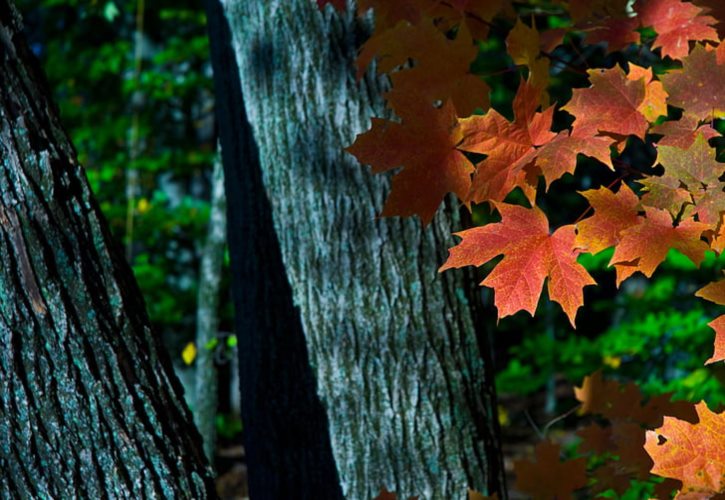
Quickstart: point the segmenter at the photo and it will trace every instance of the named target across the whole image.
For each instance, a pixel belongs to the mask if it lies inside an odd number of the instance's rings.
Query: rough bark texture
[[[200,442],[169,362],[150,330],[144,304],[131,272],[112,239],[72,147],[60,125],[47,88],[20,34],[20,18],[8,0],[0,0],[0,252],[3,264],[0,268],[0,491],[0,498],[205,498],[214,496],[213,485]]]
[[[453,241],[451,232],[461,228],[455,208],[443,209],[428,228],[422,228],[419,220],[381,219],[377,217],[389,188],[389,178],[372,175],[341,150],[369,126],[370,116],[383,114],[380,82],[370,75],[360,83],[354,81],[353,60],[367,29],[366,23],[328,9],[321,13],[313,0],[226,0],[223,5],[232,30],[247,112],[259,150],[264,188],[271,202],[273,218],[294,299],[300,310],[310,359],[329,420],[329,433],[344,495],[352,499],[372,499],[383,485],[405,499],[411,495],[439,499],[464,498],[468,486],[484,492],[499,491],[503,481],[498,439],[491,364],[486,360],[489,349],[482,336],[476,338],[470,299],[470,281],[460,272],[436,273]]]
[[[222,161],[219,154],[213,168],[211,188],[210,213],[206,239],[201,259],[197,300],[197,321],[196,344],[198,348],[198,354],[195,361],[195,389],[194,420],[204,442],[204,450],[208,460],[213,464],[216,447],[216,418],[218,403],[218,373],[215,363],[214,349],[207,348],[208,343],[218,339],[220,281],[226,243],[226,202]]]
[[[299,312],[295,305],[272,220],[271,205],[263,186],[259,156],[245,112],[238,67],[232,45],[231,34],[219,0],[206,0],[218,116],[228,207],[228,232],[239,361],[244,439],[250,497],[255,500],[302,499],[337,499],[343,497],[331,449],[326,415],[318,396],[308,356]]]

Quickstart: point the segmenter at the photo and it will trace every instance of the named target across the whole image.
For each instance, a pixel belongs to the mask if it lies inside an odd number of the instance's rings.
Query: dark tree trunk
[[[19,16],[8,0],[0,0],[0,252],[3,264],[0,268],[0,498],[205,498],[214,496],[213,482],[202,451],[201,444],[168,359],[151,332],[142,299],[131,272],[112,239],[69,140],[60,125],[48,89],[22,37]]]
[[[489,345],[484,335],[475,333],[471,279],[461,272],[436,274],[452,241],[451,232],[460,228],[457,211],[451,204],[424,230],[418,220],[378,219],[390,179],[372,175],[341,150],[369,125],[370,117],[384,114],[380,82],[371,75],[359,83],[355,80],[352,60],[369,26],[349,13],[318,12],[315,0],[225,0],[224,13],[233,35],[233,50],[222,48],[221,19],[212,22],[212,43],[217,86],[225,83],[226,93],[218,94],[220,125],[226,170],[231,181],[228,198],[246,197],[247,208],[230,205],[231,258],[241,260],[234,271],[241,314],[269,314],[273,320],[289,321],[295,335],[269,333],[260,321],[239,332],[242,337],[243,407],[261,408],[259,397],[271,408],[288,399],[291,385],[270,385],[269,372],[300,369],[304,354],[285,360],[293,343],[300,354],[306,347],[329,423],[330,441],[343,492],[350,499],[371,499],[383,485],[403,498],[413,495],[435,499],[464,498],[468,487],[505,496]],[[270,267],[284,264],[293,299],[301,315],[305,345],[299,345],[298,325],[288,308],[278,314],[274,295],[260,292],[249,301],[250,286],[269,287],[256,281],[269,279]],[[285,419],[271,419],[259,427],[259,416],[244,422],[248,434],[285,432]],[[316,425],[309,435],[320,436],[320,420],[311,420],[305,410],[285,406],[286,410]],[[295,471],[276,469],[279,481],[291,480],[301,464],[294,464]],[[236,54],[242,89],[238,89],[232,60]],[[273,247],[272,227],[278,236],[282,262]],[[255,480],[254,457],[250,455],[250,480]],[[254,140],[247,137],[246,116],[251,124]],[[257,271],[239,274],[242,265]],[[256,360],[257,352],[274,363]],[[236,245],[248,245],[235,256]],[[265,217],[255,219],[261,206]],[[273,280],[284,278],[275,270]]]

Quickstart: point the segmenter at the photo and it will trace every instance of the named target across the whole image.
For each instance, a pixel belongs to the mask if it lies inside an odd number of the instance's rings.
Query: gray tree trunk
[[[0,256],[0,405],[0,498],[213,498],[214,488],[201,444],[169,362],[151,331],[142,298],[119,248],[114,244],[70,142],[60,125],[49,91],[22,37],[19,16],[8,0],[0,0]]]
[[[453,241],[451,233],[461,227],[456,208],[443,209],[428,228],[422,228],[419,220],[378,219],[390,179],[372,175],[341,150],[369,126],[370,117],[383,114],[380,82],[369,74],[360,84],[354,79],[353,60],[368,26],[348,13],[319,12],[313,0],[224,0],[224,9],[232,32],[246,109],[260,155],[263,187],[271,203],[272,217],[295,304],[300,310],[306,343],[321,399],[328,417],[332,450],[344,495],[352,499],[371,499],[384,486],[405,498],[410,495],[439,499],[464,498],[467,488],[502,494],[503,478],[489,348],[484,335],[476,335],[470,297],[472,281],[461,272],[436,273]]]
[[[195,362],[195,387],[194,420],[204,442],[204,450],[208,460],[213,464],[216,447],[216,424],[215,420],[218,404],[218,374],[215,363],[214,349],[206,348],[209,342],[218,339],[220,281],[226,243],[226,202],[223,169],[221,155],[217,155],[213,168],[211,188],[210,213],[206,239],[202,253],[200,268],[197,301],[197,322],[196,341],[198,352]]]

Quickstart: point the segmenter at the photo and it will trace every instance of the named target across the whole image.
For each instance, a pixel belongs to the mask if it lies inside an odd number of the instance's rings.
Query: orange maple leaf
[[[715,18],[702,14],[703,10],[689,2],[684,2],[680,0],[639,0],[635,8],[643,26],[653,28],[658,34],[652,49],[661,48],[662,55],[678,59],[688,55],[689,51],[689,41],[696,41],[705,40],[718,41],[717,31],[712,27],[718,22]]]
[[[528,66],[529,71],[528,82],[536,88],[543,89],[547,87],[549,78],[549,64],[548,59],[539,57],[541,49],[541,38],[538,31],[535,27],[528,27],[519,17],[516,23],[506,38],[506,43],[507,49],[515,64]],[[545,100],[548,100],[548,95]]]
[[[372,166],[373,172],[380,173],[401,166],[405,167],[393,179],[391,192],[382,211],[383,216],[402,216],[419,215],[425,225],[429,223],[446,194],[452,192],[464,199],[468,193],[471,183],[470,175],[474,167],[456,147],[462,136],[453,105],[448,101],[440,108],[435,108],[410,93],[396,99],[397,104],[396,111],[401,119],[400,123],[373,118],[371,130],[358,136],[354,144],[346,149],[361,162]]]
[[[618,284],[635,272],[642,272],[645,276],[650,277],[658,266],[665,258],[669,250],[673,248],[681,252],[698,266],[703,259],[708,245],[700,239],[703,232],[709,229],[709,225],[695,221],[691,218],[681,221],[678,226],[674,226],[672,216],[665,210],[645,206],[646,217],[641,217],[639,223],[625,230],[620,233],[620,239],[609,265],[619,264],[617,282]],[[629,272],[619,272],[626,267],[629,268]]]
[[[473,265],[480,266],[502,253],[504,258],[480,285],[494,288],[499,319],[524,309],[533,316],[545,281],[548,276],[548,291],[550,299],[560,304],[574,327],[576,311],[583,303],[583,286],[596,284],[594,280],[576,260],[578,253],[574,248],[574,225],[563,226],[550,235],[548,220],[539,208],[528,209],[520,206],[504,204],[494,204],[503,218],[500,222],[455,233],[463,239],[456,247],[451,248],[449,258],[439,271]]]
[[[715,331],[716,335],[714,345],[714,352],[712,357],[707,360],[705,364],[709,364],[724,360],[725,360],[725,315],[722,315],[707,324]]]
[[[710,364],[725,359],[725,315],[722,315],[708,324],[716,333],[713,356],[707,360],[705,364]],[[720,305],[725,305],[725,279],[723,279],[709,284],[697,291],[695,295],[702,298]]]
[[[574,491],[587,485],[586,468],[586,459],[582,457],[571,460],[561,461],[560,454],[560,445],[548,441],[542,441],[535,448],[535,461],[523,460],[514,461],[514,470],[517,477],[517,488],[523,492],[529,494],[535,500],[565,499],[571,498]]]
[[[573,90],[572,100],[561,108],[575,116],[574,133],[582,137],[595,135],[601,133],[621,137],[633,135],[643,138],[649,126],[648,119],[645,113],[649,114],[662,109],[663,104],[656,101],[663,98],[663,93],[659,90],[657,81],[647,81],[645,74],[638,70],[635,74],[636,78],[629,78],[619,66],[609,69],[597,69],[588,71],[591,83],[591,87]]]
[[[681,493],[693,495],[699,493],[699,497],[693,496],[687,498],[708,498],[717,493],[725,492],[725,426],[725,415],[712,413],[703,401],[694,406],[700,421],[694,424],[672,417],[665,417],[663,425],[653,431],[647,431],[645,449],[655,463],[651,472],[660,476],[682,481]]]
[[[710,283],[696,292],[695,295],[704,299],[720,305],[725,305],[725,278],[718,281]]]
[[[581,193],[589,202],[594,211],[594,215],[577,223],[577,233],[576,242],[577,246],[587,252],[595,254],[620,242],[620,232],[639,223],[639,198],[626,184],[622,183],[617,194],[605,187],[586,191]]]
[[[473,202],[494,201],[502,201],[515,187],[520,187],[532,203],[535,196],[535,186],[527,181],[527,172],[523,170],[535,157],[536,146],[544,145],[557,135],[550,131],[554,108],[550,107],[543,112],[536,112],[540,100],[541,90],[522,80],[513,103],[514,113],[514,121],[510,122],[493,108],[484,115],[476,115],[460,120],[463,139],[458,148],[464,151],[486,154],[487,158],[477,165],[468,200]]]
[[[725,64],[717,65],[715,52],[706,50],[702,45],[697,44],[692,52],[683,59],[683,68],[660,76],[665,89],[669,93],[668,104],[684,109],[684,113],[702,121],[710,121],[715,118],[725,117],[725,93],[722,88],[725,77]]]

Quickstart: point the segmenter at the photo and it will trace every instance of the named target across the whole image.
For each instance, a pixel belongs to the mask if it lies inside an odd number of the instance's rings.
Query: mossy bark
[[[453,241],[451,233],[461,228],[455,204],[449,204],[426,229],[417,220],[383,219],[377,217],[389,188],[389,177],[372,175],[341,149],[369,126],[371,116],[383,116],[382,83],[370,72],[361,82],[356,81],[353,66],[356,52],[369,30],[369,23],[353,18],[354,5],[342,16],[329,7],[321,13],[313,0],[226,0],[223,7],[232,31],[246,108],[261,162],[261,185],[271,205],[272,217],[293,299],[301,314],[304,336],[320,397],[327,413],[332,450],[345,497],[370,500],[384,486],[406,499],[410,495],[439,499],[464,498],[469,487],[485,492],[502,491],[503,480],[489,344],[484,336],[476,333],[471,279],[462,272],[436,273]]]
[[[0,256],[0,405],[0,498],[213,498],[214,489],[201,444],[168,359],[150,329],[143,302],[131,271],[110,235],[68,138],[62,128],[48,89],[22,37],[19,16],[8,0],[0,0]]]

